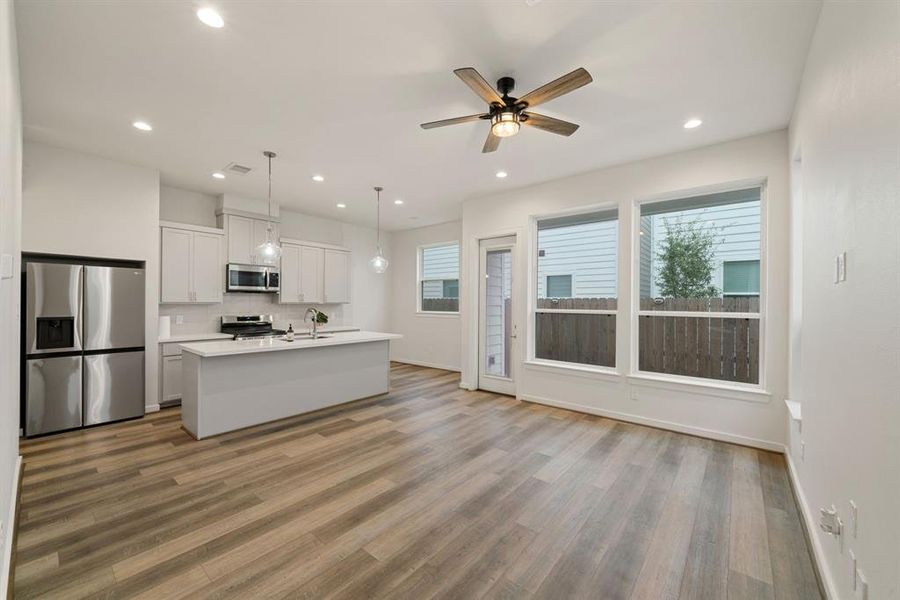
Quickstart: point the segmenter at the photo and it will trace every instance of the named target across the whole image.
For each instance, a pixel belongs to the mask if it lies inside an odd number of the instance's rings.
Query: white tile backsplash
[[[222,315],[273,314],[275,328],[285,329],[292,323],[295,330],[302,331],[310,325],[303,322],[304,313],[311,305],[329,314],[329,325],[355,325],[344,321],[344,306],[332,304],[315,305],[307,304],[279,304],[277,294],[237,293],[228,293],[223,295],[223,302],[219,304],[201,305],[194,304],[182,305],[165,304],[159,306],[159,314],[172,316],[171,335],[219,332]],[[177,315],[183,316],[183,323],[177,324]]]

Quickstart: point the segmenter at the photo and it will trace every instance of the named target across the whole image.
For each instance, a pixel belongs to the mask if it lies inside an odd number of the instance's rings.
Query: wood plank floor
[[[821,598],[781,455],[526,403],[489,393],[462,391],[455,373],[394,364],[391,394],[198,442],[181,430],[178,409],[168,409],[141,420],[22,442],[25,467],[15,580],[15,598],[604,598]]]

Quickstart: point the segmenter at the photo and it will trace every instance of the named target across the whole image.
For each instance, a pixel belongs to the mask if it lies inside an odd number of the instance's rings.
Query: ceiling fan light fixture
[[[500,138],[510,137],[516,135],[519,131],[520,127],[519,116],[516,112],[510,111],[503,111],[492,116],[491,120],[492,124],[491,129],[493,135]]]

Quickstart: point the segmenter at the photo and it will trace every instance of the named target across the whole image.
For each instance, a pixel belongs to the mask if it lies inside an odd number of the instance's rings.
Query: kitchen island
[[[321,334],[317,340],[302,335],[292,342],[276,339],[201,342],[181,344],[183,361],[182,424],[196,440],[384,393],[389,390],[389,341],[403,337],[397,334],[357,331],[337,334]]]

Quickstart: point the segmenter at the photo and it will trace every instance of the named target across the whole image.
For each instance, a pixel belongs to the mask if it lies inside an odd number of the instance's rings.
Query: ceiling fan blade
[[[490,104],[495,103],[503,106],[505,103],[497,91],[479,74],[477,70],[471,67],[455,69],[454,73],[464,82],[481,98],[486,102]]]
[[[488,135],[482,150],[483,153],[487,153],[496,151],[498,149],[501,139],[502,138],[495,136],[489,129]]]
[[[531,107],[541,104],[560,96],[571,92],[591,82],[593,77],[583,68],[579,68],[530,92],[517,100],[517,104],[524,104]]]
[[[523,111],[522,116],[528,117],[521,121],[523,124],[556,134],[566,136],[572,135],[579,127],[579,125],[547,116],[534,113],[524,113]]]
[[[490,118],[490,114],[479,114],[477,115],[472,115],[435,121],[421,124],[420,127],[424,129],[428,129],[464,123]]]

